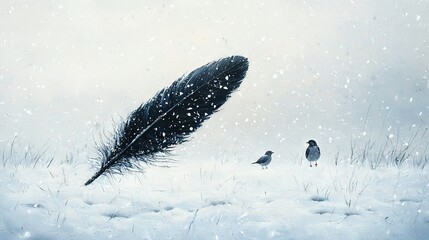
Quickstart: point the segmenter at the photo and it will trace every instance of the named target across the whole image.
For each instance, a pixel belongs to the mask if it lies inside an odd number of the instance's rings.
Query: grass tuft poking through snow
[[[410,136],[403,138],[399,138],[399,131],[394,139],[392,136],[386,136],[384,141],[377,141],[370,139],[363,143],[363,147],[357,147],[357,143],[356,140],[352,140],[350,146],[350,154],[340,161],[340,155],[339,150],[335,158],[335,162],[337,166],[339,161],[344,162],[348,162],[352,165],[358,164],[368,166],[372,169],[377,169],[381,167],[386,167],[393,166],[400,167],[404,164],[409,164],[421,169],[425,168],[427,161],[427,151],[429,147],[429,143],[425,141],[427,134],[427,128],[423,129],[420,127],[411,132]]]

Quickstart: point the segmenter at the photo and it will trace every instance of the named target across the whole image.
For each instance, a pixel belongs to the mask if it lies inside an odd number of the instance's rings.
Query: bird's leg
[[[318,165],[316,161],[315,165],[317,168]]]
[[[310,167],[312,167],[312,164],[310,162]]]

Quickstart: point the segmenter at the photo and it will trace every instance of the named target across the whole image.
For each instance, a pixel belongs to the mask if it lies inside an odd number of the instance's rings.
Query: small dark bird
[[[265,168],[267,168],[267,165],[271,162],[272,158],[271,155],[275,152],[269,151],[267,151],[264,156],[261,157],[255,162],[251,164],[260,164],[262,167],[263,170],[265,165]]]
[[[307,143],[309,144],[308,149],[307,147],[305,155],[307,159],[310,163],[310,167],[312,167],[312,164],[311,164],[314,160],[316,168],[317,166],[317,161],[319,158],[321,154],[320,149],[317,144],[316,141],[312,140],[309,140]]]

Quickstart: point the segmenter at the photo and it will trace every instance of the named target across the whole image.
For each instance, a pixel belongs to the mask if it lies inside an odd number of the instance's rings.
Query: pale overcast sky
[[[178,153],[186,148],[188,154],[213,158],[225,152],[244,157],[258,156],[269,149],[285,159],[299,156],[305,149],[307,140],[316,139],[327,154],[336,152],[339,147],[345,148],[354,139],[384,138],[389,135],[408,134],[413,125],[427,127],[429,119],[429,17],[429,1],[232,1],[20,1],[2,0],[0,6],[0,144],[4,145],[17,137],[22,145],[42,146],[46,141],[51,150],[60,156],[68,151],[91,152],[100,129],[112,129],[112,119],[123,117],[162,88],[169,85],[183,74],[213,60],[236,54],[248,57],[250,62],[248,74],[241,87],[214,117],[206,122],[189,143],[180,147]]]

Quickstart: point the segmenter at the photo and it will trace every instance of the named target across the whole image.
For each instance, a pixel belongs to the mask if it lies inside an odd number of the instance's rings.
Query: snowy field
[[[429,239],[429,136],[429,69],[429,1],[369,0],[252,1],[148,0],[58,1],[0,0],[0,240],[31,239],[255,239]],[[189,142],[176,147],[169,167],[143,166],[144,173],[126,171],[123,175],[103,176],[88,186],[83,185],[96,171],[90,159],[97,157],[95,148],[114,128],[114,124],[182,75],[209,62],[232,55],[241,55],[249,59],[249,70],[240,87],[223,106],[192,135]],[[308,139],[316,139],[322,153],[318,167],[310,168],[304,157]],[[267,170],[253,164],[267,149],[275,152]]]
[[[88,164],[79,164],[71,162],[41,161],[35,165],[31,163],[14,165],[10,162],[1,167],[0,190],[2,194],[1,201],[0,236],[4,239],[427,239],[429,235],[429,178],[426,168],[403,165],[399,167],[380,167],[374,170],[367,166],[352,165],[342,162],[335,165],[333,159],[323,158],[317,168],[310,168],[307,163],[274,156],[272,164],[266,170],[250,164],[253,159],[229,158],[189,161],[182,159],[179,164],[172,164],[170,168],[149,167],[144,174],[139,173],[120,175],[110,178],[103,177],[85,188],[84,183],[93,173]]]

